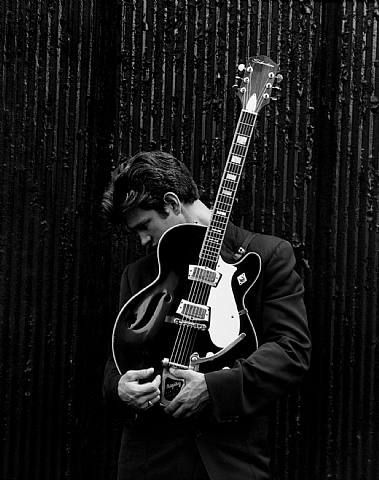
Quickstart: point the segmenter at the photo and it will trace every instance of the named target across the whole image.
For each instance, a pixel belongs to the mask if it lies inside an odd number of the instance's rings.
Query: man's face
[[[139,208],[135,208],[129,211],[126,216],[126,224],[128,229],[133,232],[137,233],[143,246],[150,244],[155,246],[164,232],[173,226],[184,222],[183,214],[176,214],[169,205],[167,209],[168,216],[164,216],[155,210],[146,210]]]

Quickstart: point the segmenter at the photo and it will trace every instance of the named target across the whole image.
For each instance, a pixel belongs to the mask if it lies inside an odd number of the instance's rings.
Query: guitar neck
[[[208,267],[214,269],[216,268],[228,222],[229,221],[235,198],[255,125],[257,114],[242,110],[240,114],[238,122],[223,174],[214,205],[211,220],[206,233],[200,253],[200,264]]]

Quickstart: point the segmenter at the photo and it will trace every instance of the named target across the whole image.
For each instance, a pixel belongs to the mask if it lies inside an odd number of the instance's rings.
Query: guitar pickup
[[[191,322],[197,322],[209,324],[210,308],[207,306],[190,302],[186,300],[181,300],[181,301],[177,310],[177,314],[181,315],[182,318]]]
[[[218,284],[221,277],[221,274],[215,270],[213,270],[208,267],[196,265],[189,265],[189,269],[188,278],[190,280],[197,281],[216,287]]]

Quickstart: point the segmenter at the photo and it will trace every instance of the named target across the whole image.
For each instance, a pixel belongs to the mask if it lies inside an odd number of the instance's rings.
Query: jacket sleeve
[[[121,377],[122,376],[119,372],[117,368],[112,355],[110,355],[106,363],[104,371],[103,388],[103,395],[106,401],[111,403],[115,402],[120,404],[124,404],[121,400],[118,395],[118,384]],[[119,310],[131,296],[131,291],[128,279],[128,267],[126,267],[122,275],[120,289]]]
[[[309,367],[310,360],[311,344],[303,298],[304,288],[300,278],[294,269],[295,259],[292,247],[287,241],[282,240],[277,245],[263,267],[262,279],[261,318],[261,335],[259,348],[247,358],[238,360],[233,368],[205,374],[214,416],[220,422],[237,420],[242,416],[252,415],[261,412],[274,401],[287,392],[290,387],[300,382]]]

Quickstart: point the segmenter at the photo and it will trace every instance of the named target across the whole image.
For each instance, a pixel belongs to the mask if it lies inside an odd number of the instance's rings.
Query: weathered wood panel
[[[118,284],[121,266],[142,253],[133,238],[126,242],[122,232],[109,232],[100,219],[100,198],[119,155],[130,155],[142,149],[161,148],[171,150],[192,168],[206,202],[213,202],[240,108],[232,90],[236,65],[252,55],[267,54],[279,63],[283,77],[281,97],[261,111],[233,218],[245,227],[282,236],[293,242],[307,289],[307,302],[314,343],[313,365],[305,385],[278,406],[273,439],[274,479],[378,479],[379,419],[376,408],[379,400],[378,313],[379,11],[377,1],[236,0],[229,2],[182,0],[6,0],[0,4],[0,154],[1,164],[0,187],[0,360],[0,479],[112,478],[118,437],[101,402],[102,367],[110,346],[110,333],[117,306]]]

